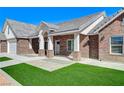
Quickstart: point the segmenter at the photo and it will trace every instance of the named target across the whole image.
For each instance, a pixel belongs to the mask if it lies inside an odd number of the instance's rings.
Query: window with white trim
[[[123,36],[112,36],[111,39],[111,43],[110,41],[111,46],[109,47],[111,47],[111,51],[109,51],[113,54],[123,54]]]
[[[71,51],[70,52],[74,50],[74,40],[73,39],[69,39],[68,41],[67,39],[67,51]]]

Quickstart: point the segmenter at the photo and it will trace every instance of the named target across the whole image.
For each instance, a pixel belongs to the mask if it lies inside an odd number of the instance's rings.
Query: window
[[[111,39],[111,47],[110,45],[111,49],[111,53],[114,54],[122,54],[123,52],[123,36],[112,36]]]
[[[69,51],[73,51],[74,49],[74,41],[75,40],[71,39],[67,41],[67,50]]]

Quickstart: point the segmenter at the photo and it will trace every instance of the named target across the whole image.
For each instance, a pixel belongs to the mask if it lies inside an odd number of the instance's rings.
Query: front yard
[[[124,84],[124,72],[122,71],[115,70],[111,69],[98,67],[87,65],[85,65],[77,63],[67,67],[51,72],[46,71],[39,68],[34,67],[30,65],[24,63],[20,64],[3,68],[1,68],[16,80],[23,85],[42,85],[42,86],[46,85],[54,86],[58,85],[62,86],[66,85],[64,86],[76,86],[95,85],[101,86],[102,85],[108,85],[106,86],[115,85],[119,85],[123,86]]]
[[[0,62],[12,60],[11,58],[7,57],[0,57]]]

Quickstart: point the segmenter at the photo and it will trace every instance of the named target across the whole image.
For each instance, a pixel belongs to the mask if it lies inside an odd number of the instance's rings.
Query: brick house
[[[0,35],[0,52],[4,52],[18,54],[37,54],[40,56],[48,56],[49,58],[53,57],[57,55],[66,56],[72,57],[75,60],[79,60],[82,58],[81,57],[97,59],[102,60],[120,61],[124,61],[124,49],[123,38],[124,32],[123,34],[124,26],[124,19],[123,21],[124,15],[124,10],[122,9],[112,16],[108,17],[106,16],[105,12],[102,12],[94,14],[75,19],[61,23],[57,24],[53,24],[45,22],[43,22],[38,26],[34,26],[34,25],[7,19],[4,25],[2,33]]]

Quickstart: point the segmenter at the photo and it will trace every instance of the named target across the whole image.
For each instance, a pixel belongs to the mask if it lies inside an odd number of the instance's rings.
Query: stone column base
[[[54,51],[52,50],[47,50],[47,57],[50,58],[54,57]]]
[[[45,50],[41,49],[39,49],[38,57],[39,56],[45,56]]]
[[[76,51],[74,51],[73,54],[73,60],[76,61],[80,61],[81,60],[81,56],[80,52]]]

